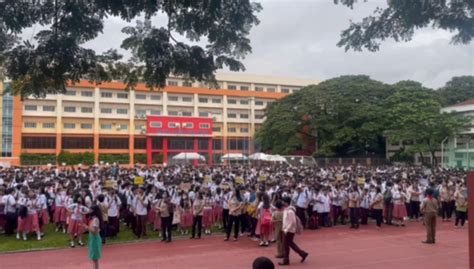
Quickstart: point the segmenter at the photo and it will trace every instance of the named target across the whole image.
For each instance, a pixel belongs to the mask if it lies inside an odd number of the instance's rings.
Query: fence
[[[322,167],[327,166],[347,166],[361,164],[359,165],[370,166],[374,166],[385,165],[391,163],[386,158],[380,157],[361,157],[343,158],[339,158],[335,157],[337,158],[315,158],[315,160],[318,166]]]

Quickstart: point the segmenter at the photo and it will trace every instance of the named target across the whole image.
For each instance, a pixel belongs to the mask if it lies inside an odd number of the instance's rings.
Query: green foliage
[[[393,155],[390,159],[391,162],[402,162],[411,164],[415,161],[413,152],[406,150],[404,149],[406,148],[402,148]]]
[[[157,155],[153,155],[153,163],[157,163],[162,164],[163,162],[163,158],[164,158],[163,154],[155,154]]]
[[[365,49],[372,51],[378,51],[381,41],[392,37],[395,41],[410,41],[416,29],[430,27],[446,30],[455,33],[451,41],[455,44],[463,43],[466,44],[470,42],[474,35],[473,18],[474,6],[471,1],[422,0],[418,1],[408,0],[391,0],[386,2],[388,7],[377,7],[374,14],[365,18],[360,22],[351,22],[349,28],[345,30],[341,33],[341,39],[337,45],[340,47],[345,47],[346,51],[350,49],[358,51]],[[341,3],[352,8],[357,1],[362,2],[362,0],[334,0],[335,3]]]
[[[94,163],[94,154],[90,152],[80,153],[73,153],[65,151],[61,151],[57,158],[59,164],[66,163],[66,165],[76,165],[80,164],[89,165],[93,165]]]
[[[8,1],[0,1],[0,66],[5,66],[7,76],[13,80],[14,92],[26,96],[30,95],[43,96],[48,93],[64,92],[68,82],[77,82],[82,79],[99,83],[116,79],[122,80],[128,89],[133,89],[139,80],[143,79],[148,87],[163,87],[169,74],[183,76],[191,80],[214,81],[214,73],[217,69],[226,67],[233,71],[245,70],[240,60],[251,51],[249,36],[250,28],[259,23],[256,15],[261,9],[261,5],[247,0],[237,1],[120,1],[112,0],[90,1],[37,1],[33,4],[29,1]],[[121,31],[128,36],[122,43],[121,47],[130,51],[133,57],[123,60],[116,50],[109,50],[101,54],[85,47],[85,43],[98,37],[103,30],[105,19],[112,16],[119,17],[127,22],[144,17],[144,22],[137,21],[136,26],[128,26]],[[34,36],[34,43],[21,38],[22,30],[37,25],[39,30]],[[151,19],[156,16],[163,16],[168,20],[162,25],[153,25]],[[190,44],[176,40],[175,35],[181,40],[188,40]],[[197,45],[202,41],[206,45]]]
[[[111,164],[115,163],[120,164],[129,164],[130,161],[129,154],[100,154],[99,157],[99,161],[103,161],[102,162]]]
[[[20,161],[21,165],[46,165],[50,163],[50,164],[55,165],[56,163],[56,156],[53,154],[28,154],[24,153],[20,155]]]
[[[145,154],[134,154],[134,162],[137,163],[142,164],[146,164],[147,162],[147,155]]]
[[[444,87],[438,89],[439,94],[443,99],[443,105],[448,106],[446,105],[451,105],[459,103],[470,99],[474,99],[474,76],[462,76],[458,77],[454,77],[449,81],[448,81]]]

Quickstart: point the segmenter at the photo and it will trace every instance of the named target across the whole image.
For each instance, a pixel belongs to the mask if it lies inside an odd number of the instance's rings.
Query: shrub
[[[101,161],[105,163],[114,164],[112,163],[123,164],[129,164],[130,159],[128,154],[100,154],[99,157],[99,161]]]
[[[20,159],[21,165],[46,165],[50,163],[54,165],[56,164],[56,155],[52,154],[27,154],[25,153],[20,155]]]

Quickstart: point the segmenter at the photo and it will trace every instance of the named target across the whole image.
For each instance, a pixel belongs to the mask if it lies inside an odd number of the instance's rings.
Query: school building
[[[235,74],[216,74],[218,90],[205,83],[189,81],[171,76],[167,81],[167,86],[162,89],[149,90],[144,84],[139,84],[134,91],[126,91],[123,83],[116,82],[104,83],[97,85],[85,81],[69,86],[65,94],[47,95],[43,98],[28,98],[22,101],[19,96],[10,96],[10,82],[0,82],[0,114],[1,154],[0,165],[41,164],[55,159],[61,152],[93,154],[95,163],[117,160],[122,164],[146,163],[151,155],[151,163],[165,162],[180,152],[197,152],[205,157],[209,164],[219,162],[222,155],[232,153],[252,154],[258,147],[252,138],[265,119],[265,108],[274,101],[319,81]]]

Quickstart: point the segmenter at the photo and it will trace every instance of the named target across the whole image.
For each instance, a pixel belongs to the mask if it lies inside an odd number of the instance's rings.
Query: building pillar
[[[99,151],[100,147],[99,143],[100,131],[100,123],[99,119],[100,115],[100,89],[97,87],[95,87],[94,92],[94,110],[93,108],[94,118],[93,130],[94,140],[94,161],[95,163],[99,163]]]
[[[63,108],[62,95],[58,93],[56,101],[56,147],[55,152],[56,156],[59,155],[62,149],[62,134],[63,124],[62,120],[63,118],[62,114],[63,112]],[[74,165],[72,164],[67,164],[70,165]]]
[[[193,149],[194,147],[194,152],[198,153],[198,147],[199,149],[198,144],[199,142],[197,137],[194,137],[194,145]],[[196,159],[194,161],[193,159],[193,164],[196,168],[198,165],[198,161],[200,160]]]
[[[212,137],[209,137],[208,140],[208,166],[212,166],[213,164],[213,146]]]
[[[473,222],[472,219],[468,222],[469,238],[468,242],[469,248],[469,268],[473,269],[474,267],[474,220]],[[472,195],[474,192],[474,171],[470,171],[471,172],[468,172],[467,181],[467,185],[468,193],[472,194],[468,196],[468,208],[474,208],[474,195]]]
[[[129,108],[129,129],[128,127],[129,133],[129,163],[130,167],[133,167],[135,163],[134,156],[134,144],[135,124],[135,91],[130,91],[129,94],[129,99],[130,103]]]
[[[147,160],[147,166],[150,167],[152,166],[152,137],[150,136],[146,136]]]
[[[167,165],[168,163],[168,137],[163,137],[162,141],[163,155],[163,165]]]
[[[22,137],[23,119],[22,115],[23,111],[23,103],[21,100],[20,96],[16,95],[18,96],[13,96],[13,103],[12,126],[12,165],[20,165],[21,162],[20,157],[22,149]]]

